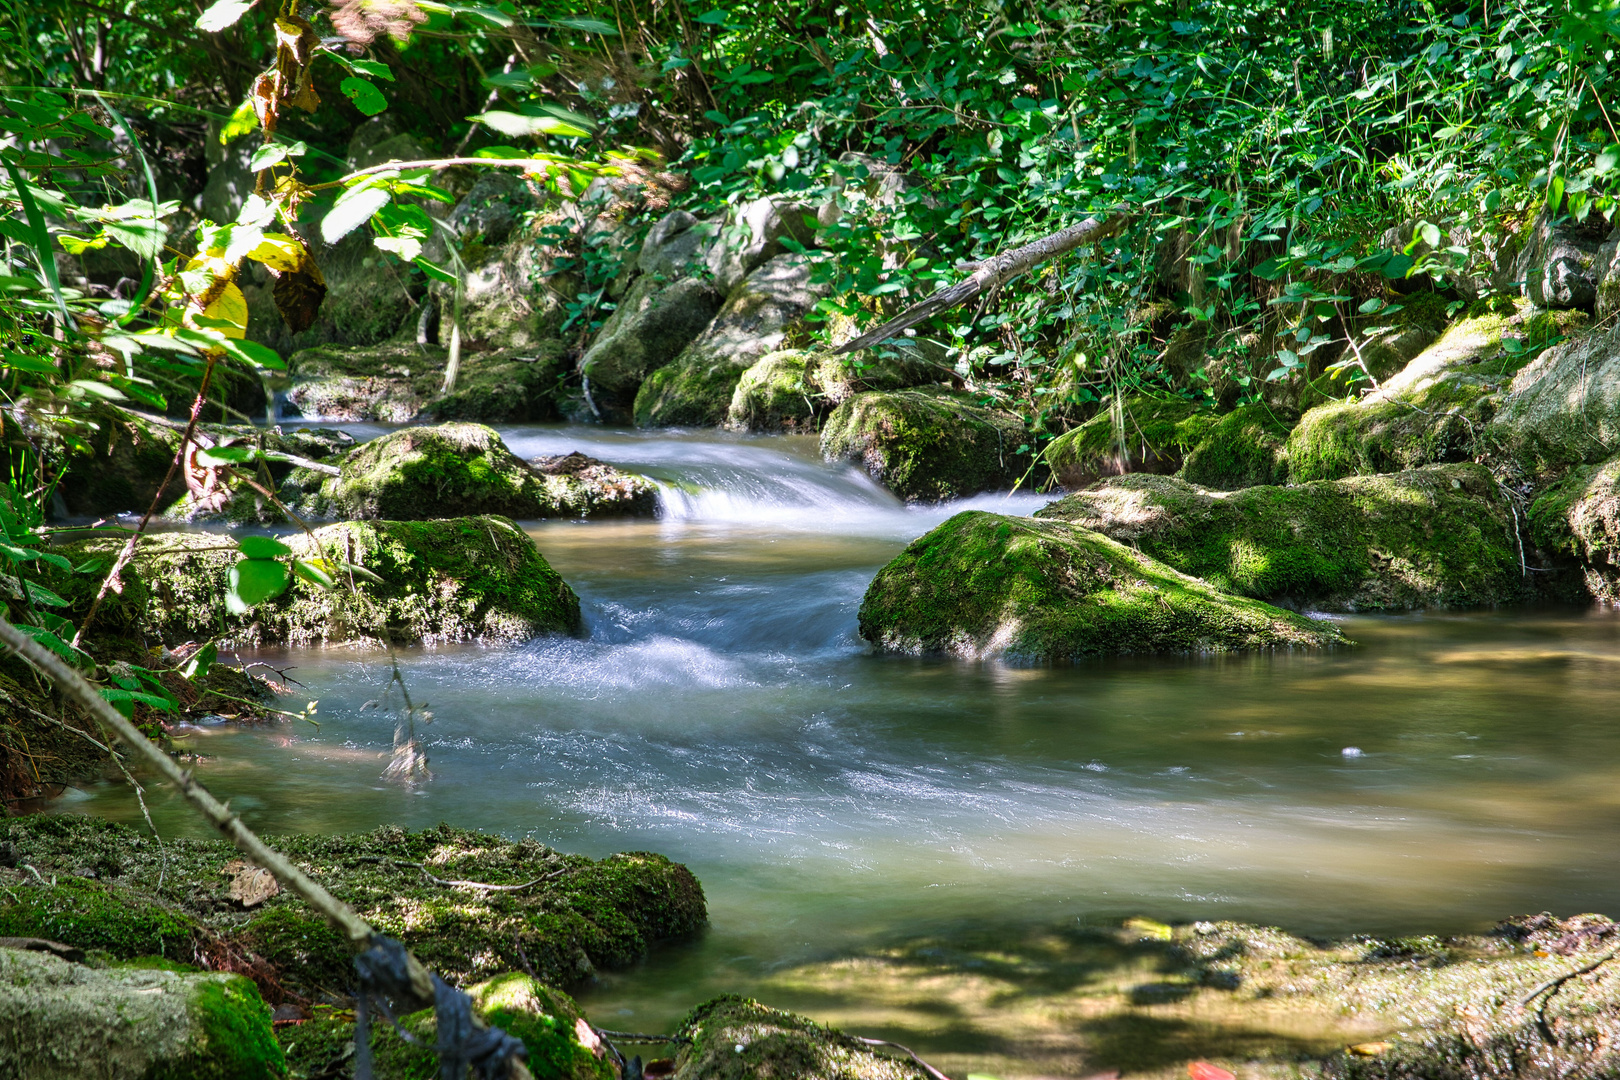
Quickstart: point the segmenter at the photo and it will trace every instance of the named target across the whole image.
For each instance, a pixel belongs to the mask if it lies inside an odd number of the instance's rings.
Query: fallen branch
[[[973,272],[966,280],[937,292],[876,329],[834,350],[835,355],[870,347],[896,336],[906,329],[935,315],[992,291],[1043,262],[1081,246],[1117,234],[1130,220],[1129,214],[1114,212],[1101,219],[1091,218],[984,261],[965,266]]]

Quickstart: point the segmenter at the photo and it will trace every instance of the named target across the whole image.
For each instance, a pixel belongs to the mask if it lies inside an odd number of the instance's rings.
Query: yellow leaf
[[[296,271],[304,257],[304,250],[302,244],[292,237],[281,234],[268,233],[264,235],[262,242],[248,252],[247,257],[261,263],[274,270],[287,272]]]
[[[1124,929],[1136,935],[1142,939],[1169,941],[1172,937],[1172,928],[1165,924],[1150,919],[1139,917],[1133,917],[1125,921]]]
[[[246,299],[239,287],[234,283],[228,283],[221,294],[204,312],[207,317],[226,321],[232,324],[230,329],[220,328],[228,338],[237,339],[244,337],[248,321],[248,309]]]
[[[1363,1057],[1377,1057],[1387,1052],[1392,1047],[1390,1042],[1369,1042],[1353,1045],[1347,1048],[1350,1054]]]

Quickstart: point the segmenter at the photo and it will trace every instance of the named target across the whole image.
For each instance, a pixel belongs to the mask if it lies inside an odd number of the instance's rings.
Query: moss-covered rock
[[[1495,411],[1497,393],[1522,365],[1527,354],[1506,352],[1502,341],[1512,322],[1505,314],[1483,310],[1453,324],[1441,337],[1366,398],[1326,403],[1307,412],[1290,435],[1287,450],[1290,478],[1295,483],[1398,471],[1426,465],[1469,460],[1480,451],[1480,437]]]
[[[910,1059],[891,1057],[839,1031],[793,1014],[730,994],[697,1007],[683,1021],[678,1033],[687,1040],[676,1059],[676,1080],[877,1080],[926,1080],[929,1074]]]
[[[1097,533],[1061,521],[1025,519],[972,511],[958,514],[912,544],[880,571],[866,592],[859,614],[860,635],[884,650],[917,654],[944,653],[971,659],[1003,657],[1016,662],[1035,663],[1120,654],[1199,653],[1341,644],[1346,641],[1334,626],[1226,593]]]
[[[1288,481],[1287,437],[1298,417],[1288,411],[1258,404],[1241,407],[1221,417],[1187,454],[1177,475],[1191,483],[1217,490],[1229,491],[1253,486],[1282,484]]]
[[[1179,398],[1160,399],[1137,396],[1113,402],[1110,407],[1048,444],[1041,455],[1057,481],[1066,488],[1081,488],[1104,476],[1143,472],[1168,475],[1181,468],[1188,452],[1201,443],[1219,421],[1211,414],[1197,410],[1192,402]]]
[[[1540,495],[1530,506],[1528,516],[1531,536],[1537,549],[1557,560],[1577,563],[1588,594],[1605,603],[1620,602],[1620,457],[1600,465],[1579,467]]]
[[[1620,451],[1620,325],[1572,339],[1548,349],[1514,376],[1485,435],[1488,452],[1518,474],[1532,478],[1558,475],[1577,465],[1602,462]]]
[[[820,445],[824,459],[859,464],[876,480],[907,502],[936,502],[1010,487],[1026,476],[1036,483],[1045,478],[1028,448],[1029,437],[1020,418],[979,404],[967,394],[917,390],[863,393],[847,400],[826,419]]]
[[[178,450],[184,425],[100,403],[89,410],[88,418],[96,427],[85,440],[90,452],[69,454],[57,491],[69,515],[100,516],[124,512],[142,513],[153,504]],[[163,491],[164,501],[172,500],[185,492],[184,482],[177,474]]]
[[[419,833],[391,827],[362,835],[271,837],[270,843],[381,931],[399,939],[427,965],[454,984],[464,985],[523,968],[525,956],[539,978],[559,986],[586,978],[597,968],[622,967],[643,958],[654,943],[688,936],[706,924],[704,891],[686,868],[654,853],[628,853],[597,860],[559,853],[531,840],[514,843],[497,836],[442,826]],[[32,865],[58,888],[101,889],[122,905],[92,925],[63,915],[50,924],[53,939],[82,948],[104,948],[119,959],[151,953],[172,932],[171,959],[184,941],[198,945],[177,958],[212,967],[228,964],[254,977],[273,1000],[341,995],[351,987],[352,968],[345,942],[312,916],[300,900],[284,890],[249,910],[229,898],[226,865],[240,855],[223,840],[154,839],[127,826],[80,816],[35,816],[0,824],[0,838],[18,864]],[[25,871],[0,869],[0,918],[5,926],[45,926],[24,917],[40,905],[31,895],[50,891]],[[193,937],[152,927],[141,906],[170,910]],[[490,891],[451,881],[530,886],[521,890]],[[68,880],[88,872],[96,873],[98,882]]]
[[[523,519],[654,515],[657,508],[656,488],[650,481],[579,454],[542,458],[532,465],[513,455],[493,428],[472,423],[451,423],[430,427],[411,427],[383,435],[354,449],[341,460],[339,476],[321,476],[316,493],[294,489],[316,478],[298,474],[283,485],[283,500],[304,516],[405,520],[486,514],[496,514]]]
[[[633,283],[578,364],[581,375],[587,380],[593,405],[604,420],[628,422],[637,393],[648,374],[673,362],[707,327],[721,308],[724,298],[711,281],[700,277],[687,277],[667,284],[654,275],[643,275]]]
[[[727,426],[737,430],[760,432],[814,430],[820,403],[807,379],[809,354],[796,349],[767,354],[745,371],[734,390],[728,413]]]
[[[469,346],[464,350],[454,391],[441,394],[448,352],[437,346],[395,342],[365,348],[328,346],[303,349],[287,361],[293,384],[285,397],[289,406],[307,418],[346,422],[371,421],[406,423],[419,419],[468,420],[496,423],[542,422],[558,419],[556,396],[564,375],[561,342],[545,338],[523,349],[493,351]]]
[[[533,1076],[550,1080],[618,1080],[618,1074],[598,1041],[593,1048],[582,1044],[578,1033],[583,1014],[566,994],[522,974],[506,974],[467,988],[477,1013],[489,1023],[522,1040],[528,1052],[527,1065]],[[295,1076],[336,1078],[353,1076],[352,1051],[356,1027],[352,1014],[319,1007],[311,1019],[277,1032]],[[435,1047],[437,1030],[433,1011],[426,1010],[403,1017],[399,1025],[418,1042],[409,1044],[388,1022],[373,1023],[370,1036],[376,1080],[436,1080],[440,1075]]]
[[[226,608],[227,576],[238,555],[207,533],[150,534],[122,573],[123,591],[108,595],[95,623],[100,634],[171,644],[212,639],[239,647],[354,642],[434,643],[467,640],[518,641],[543,633],[576,633],[580,626],[578,598],[536,550],[533,541],[506,518],[488,516],[416,522],[352,522],[321,527],[312,540],[302,533],[283,538],[299,555],[362,566],[380,581],[359,575],[329,590],[296,577],[284,594],[240,615]],[[120,538],[100,537],[66,543],[57,549],[77,565],[92,564],[98,572],[72,575],[52,570],[44,581],[68,600],[74,618],[83,617],[104,573],[124,544]]]
[[[633,407],[636,426],[714,426],[725,422],[733,394],[742,374],[760,358],[783,348],[790,330],[799,325],[826,289],[813,282],[808,259],[802,255],[783,253],[757,268],[731,293],[709,326],[671,363],[651,373],[637,392]]]
[[[0,948],[0,1075],[27,1080],[51,1080],[91,1076],[108,1080],[269,1080],[287,1075],[284,1056],[272,1033],[271,1013],[253,983],[240,976],[215,973],[185,973],[149,968],[94,969],[41,953]]]
[[[1142,475],[1113,478],[1044,507],[1036,516],[1099,531],[1177,569],[1225,590],[1290,606],[1356,611],[1491,605],[1530,599],[1535,588],[1522,566],[1516,512],[1486,468],[1476,465],[1454,465],[1290,487],[1254,487],[1222,495],[1200,489],[1179,479]]]
[[[31,879],[28,887],[14,890],[0,908],[0,937],[34,937],[70,943],[80,949],[101,951],[121,959],[152,956],[192,963],[204,932],[199,922],[184,912],[84,877],[63,876],[53,885]],[[93,867],[75,866],[73,873],[96,872]]]
[[[860,392],[906,389],[936,385],[955,374],[945,362],[946,350],[926,340],[903,339],[849,354],[838,354],[830,351],[816,354],[809,378],[833,407]]]

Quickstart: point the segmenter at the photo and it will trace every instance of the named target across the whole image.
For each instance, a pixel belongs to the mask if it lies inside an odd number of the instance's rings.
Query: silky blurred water
[[[1118,661],[1036,670],[871,655],[855,634],[855,611],[871,575],[909,541],[964,506],[1027,514],[1046,500],[1028,494],[912,511],[854,471],[821,464],[811,441],[533,427],[502,432],[522,456],[582,450],[664,483],[664,516],[653,522],[531,524],[538,547],[582,596],[589,635],[506,648],[464,647],[402,653],[406,681],[436,716],[422,731],[435,779],[410,788],[381,779],[395,720],[362,704],[380,695],[388,673],[378,654],[337,649],[268,655],[318,701],[320,724],[187,730],[205,783],[265,833],[455,823],[591,854],[653,849],[689,864],[709,894],[712,930],[582,992],[584,1003],[613,1027],[659,1027],[711,993],[756,990],[782,972],[915,940],[1096,923],[1139,914],[1161,919],[1228,918],[1277,923],[1302,933],[1463,931],[1521,911],[1620,910],[1620,625],[1609,611],[1546,610],[1342,619],[1357,647],[1324,653]],[[59,809],[140,820],[128,791],[112,783],[65,795]],[[174,836],[202,831],[168,792],[148,796],[161,831]],[[859,1014],[861,988],[851,986],[838,1011]]]

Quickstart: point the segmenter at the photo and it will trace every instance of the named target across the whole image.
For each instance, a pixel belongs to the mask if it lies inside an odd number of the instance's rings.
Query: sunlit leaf
[[[322,238],[329,244],[333,244],[369,220],[374,214],[391,200],[391,193],[385,188],[372,185],[361,185],[347,190],[340,195],[321,223]]]
[[[238,539],[238,546],[243,556],[249,559],[272,559],[293,554],[293,549],[281,541],[272,537],[262,536],[243,536]]]
[[[368,116],[375,116],[386,110],[388,106],[387,99],[375,85],[367,80],[351,76],[341,82],[339,88],[351,101],[359,111]]]
[[[237,562],[229,571],[225,601],[228,610],[236,614],[241,614],[262,602],[280,595],[290,582],[290,569],[280,561],[246,558]]]
[[[496,110],[469,117],[472,121],[481,123],[493,130],[510,137],[542,135],[553,135],[569,137],[582,137],[588,135],[588,131],[574,124],[553,116],[534,116]]]
[[[198,17],[195,24],[198,29],[210,32],[217,32],[228,28],[240,20],[253,6],[255,0],[217,0]]]

